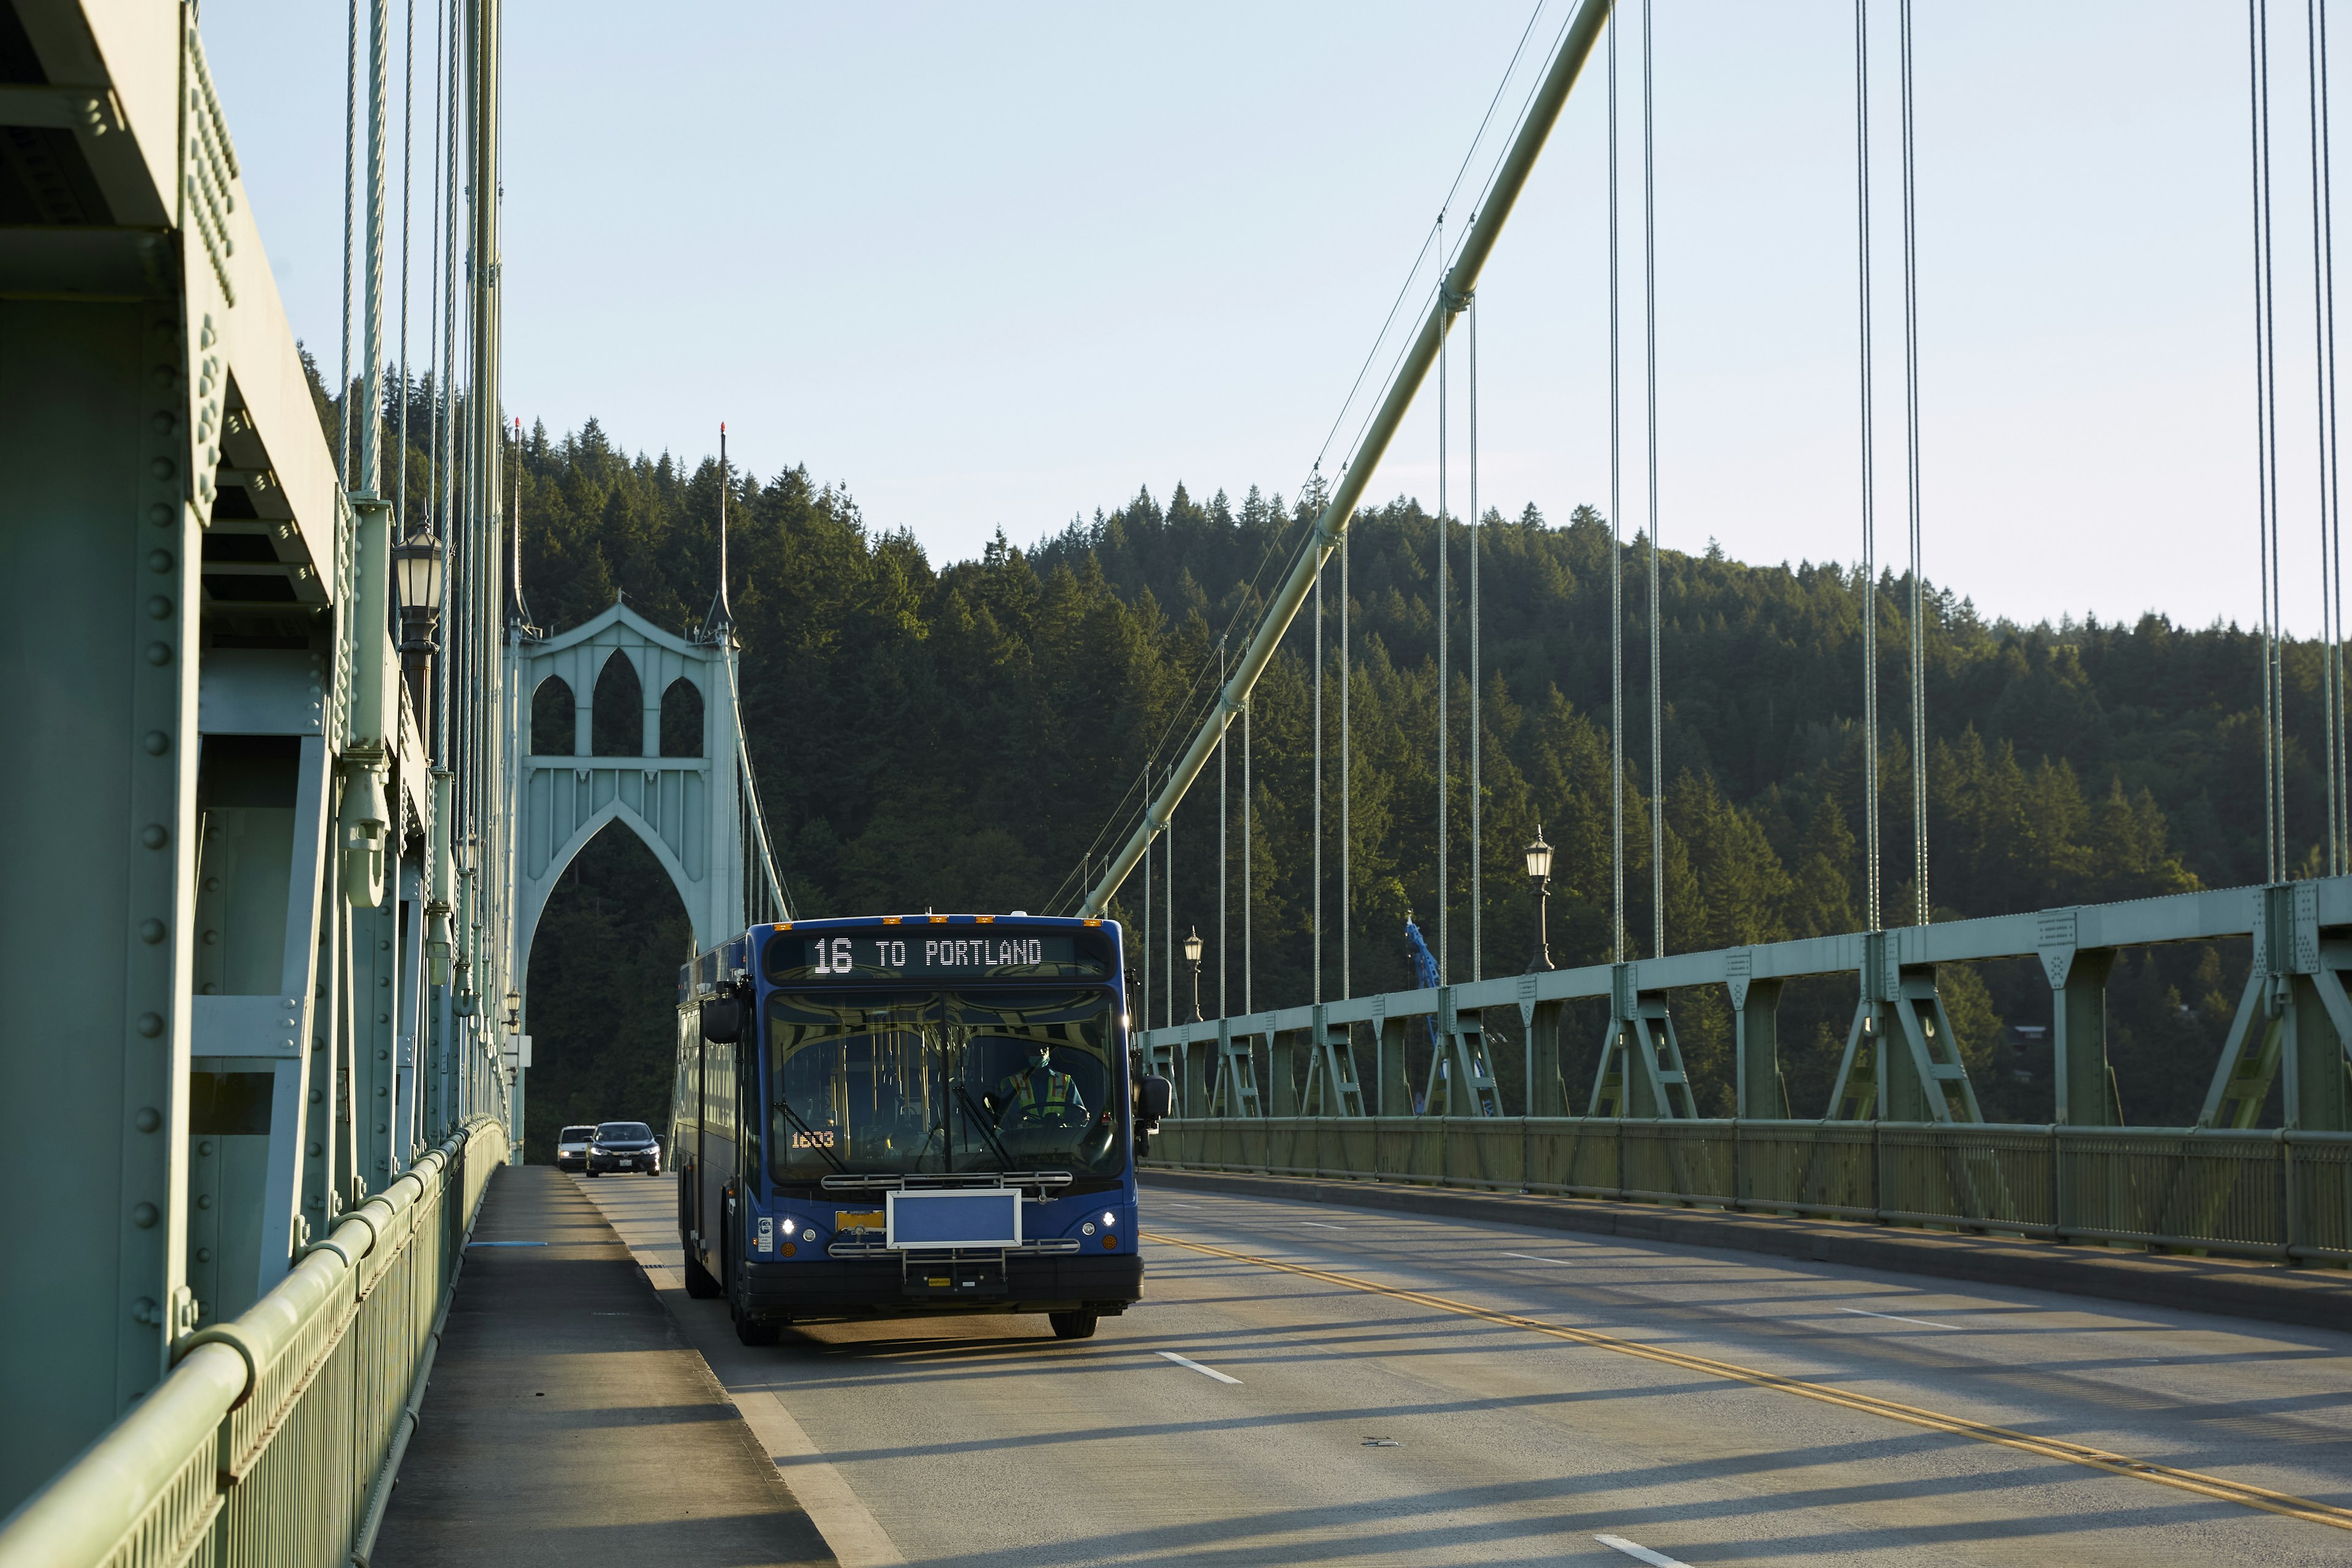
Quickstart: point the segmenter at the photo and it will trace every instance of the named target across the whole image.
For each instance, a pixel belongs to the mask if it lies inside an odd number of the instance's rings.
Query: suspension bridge
[[[620,604],[566,629],[532,624],[501,386],[499,0],[435,5],[425,50],[383,0],[353,9],[341,378],[323,416],[277,290],[191,4],[0,0],[0,1084],[15,1111],[0,1298],[0,1565],[571,1559],[637,1549],[696,1561],[2329,1561],[2352,1531],[2352,789],[2347,789],[2330,354],[2321,384],[2325,732],[2291,736],[2283,658],[2267,6],[2248,8],[2257,198],[2263,884],[1987,918],[1936,921],[1929,900],[1908,0],[1855,5],[1863,406],[1871,407],[1869,244],[1901,234],[1912,866],[1883,909],[1875,603],[1862,616],[1865,893],[1862,929],[1709,951],[1670,951],[1660,773],[1663,684],[1627,723],[1628,625],[1660,645],[1656,534],[1613,542],[1608,962],[1489,972],[1479,655],[1476,298],[1506,224],[1571,92],[1605,93],[1611,137],[1612,454],[1621,452],[1619,98],[1637,67],[1650,168],[1648,7],[1583,0],[1529,30],[1538,64],[1472,218],[1432,237],[1436,279],[1255,623],[1220,649],[1123,809],[1045,908],[1124,931],[1137,1070],[1170,1079],[1173,1113],[1150,1137],[1147,1309],[1081,1347],[1001,1329],[1018,1318],[809,1326],[782,1352],[726,1333],[667,1183],[590,1184],[520,1161],[531,1057],[529,960],[550,892],[582,848],[616,825],[650,851],[687,909],[698,951],[796,919],[761,804],[740,703],[722,511],[719,579],[708,615],[682,629]],[[1351,892],[1349,539],[1368,487],[1417,400],[1438,401],[1438,523],[1467,538],[1465,632],[1439,549],[1437,870],[1413,930],[1419,984],[1366,994]],[[1172,834],[1212,831],[1246,931],[1253,689],[1303,616],[1314,679],[1308,994],[1207,1017],[1197,935],[1180,937]],[[2252,957],[2193,1125],[2127,1126],[2108,1060],[2105,989],[2118,952],[2179,942],[2246,942]],[[2048,982],[2051,1103],[2028,1122],[1989,1122],[1938,979],[1961,965],[2024,959]],[[1853,987],[1843,1052],[1825,1103],[1792,1103],[1778,1008],[1791,983]],[[1902,203],[1871,213],[1868,26],[1899,27]],[[2324,760],[2324,874],[2297,877],[2286,792],[2291,742]],[[1709,1102],[1675,1032],[1696,998],[1720,998],[1734,1028],[1728,1100]],[[590,698],[614,671],[636,693],[635,750],[593,738]],[[1465,647],[1467,755],[1449,755],[1449,659]],[[1879,595],[1865,417],[1861,592]],[[2325,140],[2324,6],[2310,29],[2314,145]],[[1650,931],[1629,923],[1628,874],[1646,864]],[[1463,399],[1465,515],[1449,506]]]

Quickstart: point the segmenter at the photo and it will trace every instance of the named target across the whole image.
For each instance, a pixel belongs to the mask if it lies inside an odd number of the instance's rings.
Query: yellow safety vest
[[[1034,1071],[1025,1071],[1005,1080],[1000,1087],[1000,1095],[1016,1100],[1023,1121],[1059,1121],[1075,1089],[1074,1079],[1068,1075],[1047,1068],[1045,1072],[1047,1086],[1043,1102],[1038,1099],[1034,1085]]]

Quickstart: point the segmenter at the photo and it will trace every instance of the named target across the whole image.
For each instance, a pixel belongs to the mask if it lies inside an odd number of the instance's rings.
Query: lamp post
[[[1200,1000],[1200,981],[1203,947],[1202,941],[1195,927],[1182,943],[1184,954],[1192,970],[1192,1022],[1204,1021]]]
[[[1537,836],[1524,849],[1525,863],[1537,909],[1538,926],[1536,945],[1528,966],[1530,972],[1548,971],[1553,968],[1548,943],[1548,895],[1552,847],[1544,840],[1539,825]]]
[[[399,595],[401,636],[397,646],[402,656],[404,678],[421,737],[425,737],[428,752],[433,731],[429,722],[427,670],[437,647],[436,637],[443,603],[444,563],[440,542],[421,525],[391,550]]]
[[[519,992],[511,990],[505,994],[504,1000],[506,1014],[506,1029],[510,1034],[520,1034],[520,1014],[522,999]]]

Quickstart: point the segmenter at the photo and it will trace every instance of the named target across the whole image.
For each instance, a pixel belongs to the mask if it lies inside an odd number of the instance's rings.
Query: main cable
[[[2334,348],[2331,165],[2324,0],[2306,0],[2313,165],[2313,206],[2315,251],[2315,363],[2319,415],[2322,682],[2324,697],[2327,823],[2326,869],[2332,877],[2345,870],[2347,791],[2345,763],[2340,501],[2337,489],[2338,436]]]
[[[352,337],[355,159],[356,155],[359,28],[358,0],[349,0],[347,25],[347,66],[346,140],[343,181],[344,204],[341,365],[339,371],[341,384],[338,390],[338,483],[347,493],[352,487],[351,461]]]
[[[1469,613],[1470,704],[1468,745],[1470,768],[1470,889],[1473,982],[1483,981],[1482,801],[1482,753],[1480,550],[1481,517],[1478,495],[1477,392],[1477,309],[1475,289],[1467,301],[1467,391],[1469,525]]]
[[[2255,285],[2257,489],[2257,560],[2261,598],[2265,821],[2265,883],[2284,881],[2283,825],[2279,784],[2280,748],[2274,558],[2275,489],[2274,393],[2272,366],[2271,279],[2266,0],[2249,0],[2250,58]]]

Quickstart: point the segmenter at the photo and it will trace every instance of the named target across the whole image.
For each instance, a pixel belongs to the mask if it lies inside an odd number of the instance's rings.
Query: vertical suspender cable
[[[1467,408],[1469,529],[1469,605],[1470,713],[1469,717],[1471,954],[1474,982],[1483,980],[1483,943],[1481,763],[1482,742],[1480,631],[1481,627],[1479,548],[1481,520],[1478,493],[1476,299],[1474,291],[1467,301]]]
[[[1435,956],[1440,984],[1447,980],[1450,954],[1449,804],[1449,606],[1448,418],[1451,302],[1444,299],[1447,255],[1444,242],[1444,213],[1438,217],[1438,255],[1440,306],[1438,400],[1438,500],[1436,523],[1437,665],[1436,669],[1436,759],[1437,788],[1436,853],[1437,942]]]
[[[439,455],[436,531],[442,542],[446,571],[454,578],[457,565],[458,533],[455,510],[457,482],[455,442],[457,407],[456,344],[457,314],[457,259],[458,62],[462,48],[458,27],[460,0],[448,0],[447,47],[444,85],[444,177],[441,189],[442,277],[441,363],[436,443]],[[459,729],[450,713],[454,679],[456,616],[445,609],[444,649],[438,662],[440,689],[436,704],[441,765],[453,770]],[[452,606],[461,602],[452,594],[447,600]],[[457,843],[452,821],[452,846]]]
[[[2331,877],[2344,870],[2346,791],[2344,771],[2342,626],[2336,585],[2340,583],[2340,508],[2336,482],[2338,462],[2335,373],[2332,271],[2332,195],[2324,0],[2306,0],[2313,174],[2313,207],[2315,255],[2315,364],[2318,400],[2322,671],[2327,813],[2326,871]]]
[[[1650,659],[1652,835],[1654,954],[1664,955],[1666,942],[1664,862],[1663,691],[1661,666],[1657,394],[1654,114],[1654,81],[1651,0],[1643,0],[1643,136],[1649,571],[1649,652]]]
[[[1906,376],[1911,664],[1910,671],[1912,809],[1915,832],[1914,922],[1922,926],[1930,923],[1924,647],[1927,601],[1924,587],[1917,291],[1912,0],[1899,0],[1902,134],[1901,138],[1906,333]]]
[[[1228,955],[1227,895],[1231,871],[1227,833],[1229,815],[1227,789],[1228,764],[1225,737],[1221,731],[1217,744],[1219,817],[1218,821],[1217,922],[1216,926],[1219,1016],[1230,1016],[1227,988]],[[1223,678],[1226,650],[1225,639],[1219,638],[1220,688]]]
[[[409,310],[412,252],[414,68],[415,58],[415,0],[407,0],[404,30],[404,83],[401,230],[401,276],[399,310],[399,366],[400,397],[394,501],[395,535],[404,534],[408,526],[405,504],[405,482],[408,466],[409,439],[408,431],[411,396]]]
[[[1251,776],[1251,729],[1252,700],[1244,697],[1243,706],[1242,790],[1243,797],[1243,906],[1242,910],[1244,1012],[1254,1011],[1253,891],[1254,858],[1253,837],[1253,805]]]
[[[2272,334],[2266,0],[2249,0],[2250,55],[2255,280],[2256,402],[2258,464],[2258,572],[2261,591],[2265,814],[2265,883],[2284,879],[2284,824],[2278,779],[2281,770],[2278,680],[2274,535],[2276,505],[2274,424],[2273,342]]]
[[[1314,576],[1312,594],[1313,647],[1312,745],[1312,821],[1310,927],[1312,954],[1310,963],[1311,1003],[1323,1002],[1322,974],[1324,952],[1323,928],[1323,700],[1325,679],[1323,662],[1323,609],[1320,567]]]
[[[362,360],[364,392],[356,413],[360,422],[360,489],[372,497],[381,497],[383,371],[384,163],[389,19],[387,0],[370,0],[364,178],[366,192],[362,249]]]
[[[1350,804],[1351,800],[1350,764],[1351,756],[1349,645],[1349,533],[1342,532],[1340,542],[1339,667],[1340,746],[1339,863],[1339,936],[1340,994],[1343,1000],[1351,996],[1351,945],[1352,918]]]
[[[1173,846],[1173,814],[1171,809],[1164,832],[1167,860],[1166,887],[1163,895],[1163,910],[1166,929],[1163,941],[1165,993],[1164,1023],[1173,1026],[1177,1010],[1175,972],[1176,938],[1174,933],[1173,898],[1176,877]]]
[[[1607,22],[1609,313],[1611,601],[1611,729],[1612,892],[1612,963],[1626,962],[1626,867],[1624,817],[1624,608],[1622,527],[1622,432],[1621,407],[1619,184],[1617,37],[1614,8]]]
[[[1874,407],[1873,394],[1869,175],[1867,0],[1855,0],[1857,205],[1860,397],[1862,562],[1861,567],[1864,752],[1864,886],[1865,930],[1874,932],[1881,929],[1876,625],[1876,572],[1874,552]]]
[[[352,487],[351,454],[352,346],[353,242],[355,165],[358,110],[359,34],[359,0],[351,0],[347,7],[347,64],[346,143],[343,176],[344,212],[342,265],[342,298],[340,385],[337,392],[338,417],[338,483],[348,491]]]
[[[1152,931],[1152,869],[1154,856],[1148,842],[1142,860],[1142,892],[1140,922],[1139,973],[1140,994],[1133,1015],[1142,1029],[1150,1030],[1151,1015],[1150,963]],[[1150,796],[1148,765],[1139,774],[1139,794],[1143,803],[1149,826]]]

